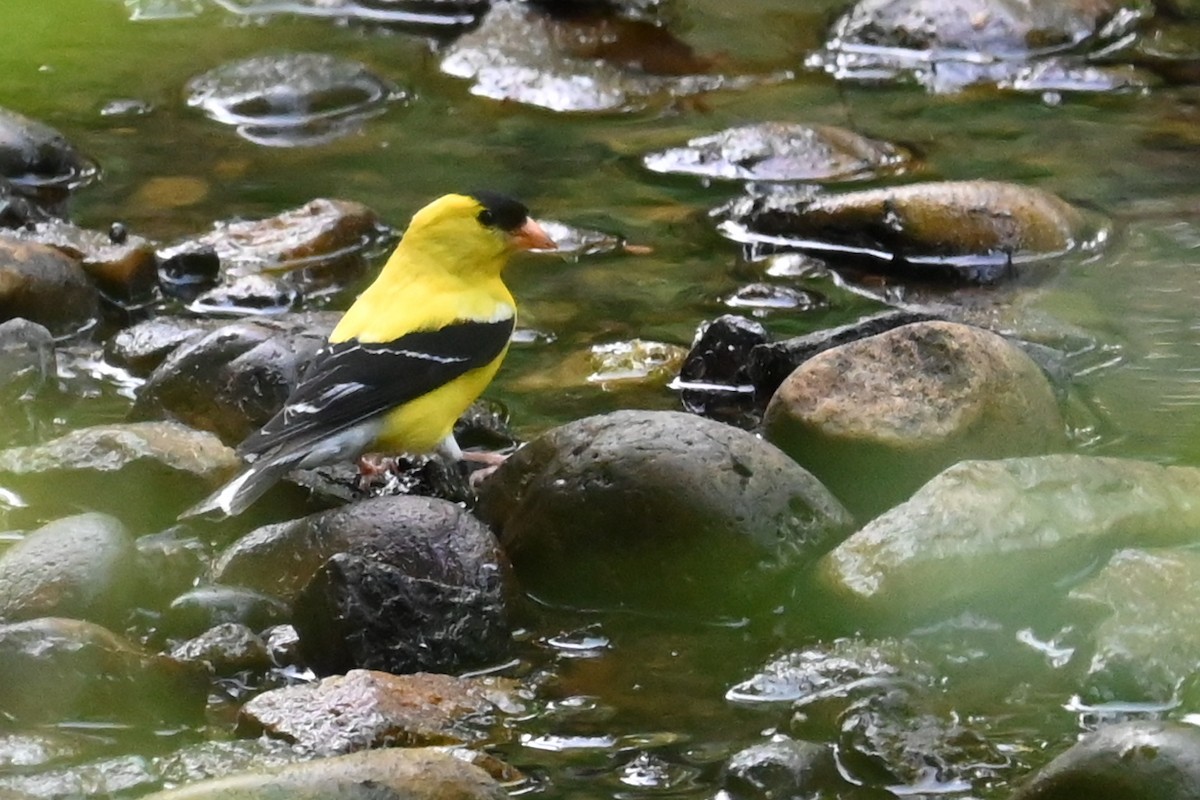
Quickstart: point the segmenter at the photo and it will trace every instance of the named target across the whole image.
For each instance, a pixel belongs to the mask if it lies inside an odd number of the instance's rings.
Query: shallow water
[[[741,192],[739,185],[654,174],[640,165],[641,155],[734,125],[766,119],[831,124],[908,146],[920,155],[920,166],[896,180],[995,178],[1041,187],[1111,219],[1109,242],[1097,255],[1038,268],[1015,292],[995,292],[996,320],[1026,335],[1075,344],[1074,441],[1081,451],[1196,465],[1200,455],[1200,91],[1184,86],[1107,93],[1019,93],[977,89],[939,97],[914,86],[845,86],[803,64],[841,4],[699,0],[668,6],[669,31],[690,49],[635,38],[639,58],[708,59],[723,74],[753,76],[752,86],[681,98],[655,95],[636,111],[562,113],[474,96],[468,82],[439,72],[441,42],[396,28],[287,14],[241,17],[204,0],[62,0],[50,12],[41,0],[8,0],[0,14],[0,104],[54,126],[102,165],[102,180],[76,193],[71,214],[80,225],[104,229],[115,220],[159,242],[207,230],[215,220],[267,216],[323,195],[360,200],[397,228],[425,201],[446,191],[490,186],[523,198],[537,215],[603,231],[653,252],[525,258],[509,272],[526,333],[487,395],[508,405],[516,431],[527,437],[560,422],[615,408],[678,408],[666,374],[643,381],[588,381],[591,347],[638,339],[687,346],[699,322],[724,312],[738,287],[763,280],[821,293],[829,302],[802,309],[769,309],[760,319],[778,336],[838,325],[881,306],[827,278],[774,277],[717,234],[706,212]],[[774,654],[857,632],[823,608],[746,620],[695,620],[547,610],[529,624],[520,672],[542,678],[550,701],[544,712],[515,723],[497,751],[533,776],[532,788],[548,797],[712,797],[723,759],[775,729],[826,742],[845,737],[820,709],[798,714],[785,705],[730,703],[725,694]],[[1071,683],[1056,677],[1056,620],[1048,619],[1033,632],[967,617],[912,634],[943,679],[959,682],[954,698],[929,702],[937,711],[968,719],[996,745],[971,771],[971,786],[932,778],[913,790],[956,796],[1005,796],[1007,782],[1060,749],[1097,712],[1071,705]],[[405,94],[358,121],[357,131],[316,145],[287,147],[252,141],[184,102],[188,81],[226,63],[280,50],[314,51],[360,61]],[[1,447],[98,422],[123,419],[137,384],[82,357],[59,364],[77,388],[0,433]],[[92,734],[87,757],[126,752],[120,732]],[[149,754],[175,738],[133,735],[134,748]],[[343,308],[354,296],[349,290],[322,302]],[[63,514],[87,507],[85,498],[68,498]]]

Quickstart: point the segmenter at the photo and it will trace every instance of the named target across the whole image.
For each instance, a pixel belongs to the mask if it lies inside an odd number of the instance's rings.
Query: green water
[[[194,13],[179,18],[130,20],[136,5],[112,0],[7,0],[0,11],[0,104],[56,127],[103,166],[103,178],[76,195],[71,214],[81,226],[102,228],[119,219],[137,233],[160,242],[206,230],[215,220],[267,216],[324,195],[361,201],[399,228],[416,208],[443,192],[489,186],[522,197],[536,215],[597,229],[654,249],[651,254],[526,258],[509,272],[524,325],[547,336],[515,348],[488,395],[510,407],[514,428],[525,436],[586,414],[623,407],[678,408],[678,400],[659,380],[597,386],[581,362],[590,346],[639,338],[687,346],[698,323],[728,310],[723,299],[764,272],[714,232],[705,212],[741,191],[738,186],[650,174],[639,165],[642,153],[736,124],[764,120],[833,124],[911,146],[922,164],[901,180],[987,178],[1036,185],[1112,219],[1111,243],[1095,258],[1055,266],[1014,300],[1024,329],[1073,332],[1089,345],[1078,356],[1076,440],[1083,451],[1200,465],[1200,180],[1200,95],[1194,87],[1054,98],[979,90],[939,98],[914,87],[846,87],[801,66],[840,4],[698,0],[669,7],[672,34],[731,74],[795,76],[689,100],[664,100],[634,113],[564,114],[472,96],[468,83],[439,73],[438,44],[405,32],[284,15],[245,20],[203,3],[173,3]],[[553,695],[575,701],[517,728],[501,753],[540,779],[548,797],[712,796],[721,759],[767,730],[788,728],[787,710],[749,711],[726,703],[723,693],[773,654],[831,635],[852,635],[834,620],[782,622],[772,617],[729,625],[597,615],[547,614],[525,645],[527,665],[552,675]],[[269,148],[254,144],[184,104],[186,81],[224,63],[282,49],[323,52],[363,62],[413,96],[366,123],[361,133],[315,147]],[[935,643],[969,641],[968,653],[995,639],[1009,655],[989,662],[996,676],[960,695],[958,711],[978,718],[1018,755],[985,794],[1004,797],[1006,781],[1068,742],[1078,723],[1060,687],[1005,694],[1028,666],[1011,633],[964,626]],[[92,397],[56,398],[43,433],[124,417],[130,403],[116,381],[101,378]],[[878,305],[824,281],[829,306],[802,315],[776,311],[762,319],[777,335],[815,330],[853,319]],[[579,654],[552,641],[579,629],[607,637],[608,647]],[[145,115],[103,116],[100,109],[120,98],[141,100],[153,108]],[[813,737],[838,735],[815,721],[797,731]],[[342,308],[352,299],[349,291],[331,301]],[[81,505],[65,499],[64,514]]]

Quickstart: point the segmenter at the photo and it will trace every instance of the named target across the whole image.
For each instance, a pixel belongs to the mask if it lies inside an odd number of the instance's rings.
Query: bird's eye
[[[495,219],[493,214],[490,210],[485,208],[478,213],[477,218],[480,223],[486,227],[492,227],[495,223]]]

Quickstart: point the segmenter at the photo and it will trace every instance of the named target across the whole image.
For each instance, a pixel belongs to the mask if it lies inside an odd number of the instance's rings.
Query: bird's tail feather
[[[283,476],[295,466],[296,458],[261,458],[220,489],[200,502],[178,515],[179,520],[220,512],[214,518],[222,518],[238,515],[250,506]]]

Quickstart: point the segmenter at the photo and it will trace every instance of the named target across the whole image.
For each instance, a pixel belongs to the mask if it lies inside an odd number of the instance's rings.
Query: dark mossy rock
[[[805,566],[838,541],[851,523],[849,515],[821,484],[779,450],[744,431],[695,416],[672,412],[621,411],[582,419],[550,431],[516,452],[484,485],[478,513],[495,528],[527,588],[547,601],[578,606],[627,607],[723,614],[743,613],[764,603],[777,605],[780,580]]]
[[[136,419],[170,418],[200,429],[214,432],[226,442],[239,443],[269,420],[281,407],[317,350],[321,347],[338,319],[337,313],[317,312],[229,324],[175,349],[150,376],[140,392],[131,414]]]
[[[297,743],[312,752],[326,756],[382,747],[460,744],[477,741],[486,736],[486,724],[501,712],[514,713],[524,710],[513,680],[487,677],[464,678],[425,673],[401,675],[357,669],[312,683],[267,691],[246,703],[239,712],[238,730],[241,735],[265,735]]]
[[[1171,722],[1147,721],[1130,721],[1105,726],[1087,735],[1038,771],[1012,795],[1012,800],[1128,800],[1136,798],[1159,800],[1195,800],[1200,797],[1200,731],[1195,726]]]
[[[684,146],[649,154],[643,158],[644,166],[655,172],[688,174],[711,178],[750,181],[837,181],[877,177],[900,170],[911,159],[908,153],[888,143],[869,139],[849,130],[832,126],[777,122],[768,122],[731,128],[718,133],[689,140]]]
[[[104,628],[89,622],[59,618],[44,618],[0,626],[0,705],[0,711],[8,718],[25,724],[56,723],[64,719],[140,724],[170,722],[199,722],[204,712],[208,689],[207,670],[200,666],[185,664],[164,656],[151,654]]]
[[[105,360],[112,364],[125,368],[135,375],[144,377],[150,374],[175,350],[183,345],[194,342],[216,329],[228,325],[228,321],[213,319],[199,319],[175,317],[155,317],[125,328],[105,342]]]
[[[906,497],[933,476],[961,460],[1036,455],[1066,448],[1066,429],[1053,389],[1041,369],[1021,350],[995,334],[973,327],[947,322],[919,322],[824,351],[803,362],[775,392],[763,416],[763,435],[819,478],[855,512],[877,513]]]
[[[483,769],[441,749],[395,747],[305,761],[272,768],[263,768],[144,795],[144,800],[271,800],[284,797],[294,800],[423,800],[507,800],[508,795],[504,788]]]
[[[271,659],[265,642],[251,629],[238,623],[229,622],[217,625],[189,640],[180,643],[171,649],[171,657],[183,662],[195,662],[207,665],[216,676],[226,677],[245,672],[265,672],[271,665]]]
[[[42,325],[56,335],[74,333],[90,325],[97,319],[99,311],[99,294],[79,262],[48,246],[21,241],[9,235],[0,235],[0,322],[20,317]]]
[[[163,618],[164,631],[171,636],[193,637],[219,625],[237,623],[257,632],[291,620],[291,606],[274,597],[244,587],[215,585],[207,585],[191,589],[172,600]]]
[[[751,351],[769,341],[769,335],[761,323],[736,315],[724,315],[701,325],[679,372],[678,387],[682,404],[686,410],[743,427],[757,423],[754,391],[747,370]]]
[[[0,555],[0,620],[11,622],[42,617],[69,617],[116,624],[123,622],[135,599],[137,574],[136,552],[133,537],[119,520],[106,514],[86,513],[58,519],[31,532]]]
[[[294,625],[300,636],[301,653],[320,675],[361,667],[397,672],[456,670],[500,660],[509,645],[508,604],[512,589],[507,561],[488,530],[458,505],[429,497],[380,497],[297,520],[263,527],[238,540],[219,558],[214,570],[217,581],[252,587],[294,603]]]
[[[1047,191],[1015,184],[987,181],[930,182],[836,194],[819,194],[791,189],[771,191],[734,200],[715,213],[724,219],[721,231],[738,241],[778,244],[821,253],[827,260],[900,277],[937,282],[989,284],[1013,277],[1034,262],[1092,246],[1097,224],[1076,208]]]
[[[99,174],[96,164],[78,151],[59,131],[11,110],[0,108],[0,176],[22,192],[48,205],[54,205],[63,199],[68,192],[93,180]]]
[[[53,218],[51,213],[33,199],[20,193],[19,189],[11,184],[6,179],[0,178],[0,228],[7,229],[16,229]]]
[[[1194,544],[1200,523],[1200,470],[1119,459],[1066,455],[960,463],[937,476],[904,503],[874,519],[823,558],[817,570],[818,581],[854,609],[881,621],[911,620],[976,608],[1001,617],[1041,618],[1050,604],[1060,602],[1068,582],[1121,547]]]

